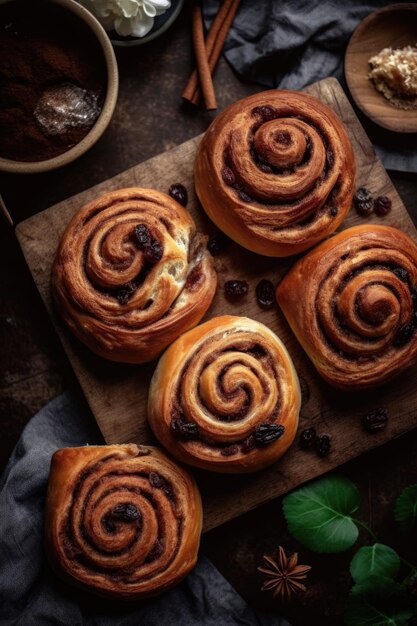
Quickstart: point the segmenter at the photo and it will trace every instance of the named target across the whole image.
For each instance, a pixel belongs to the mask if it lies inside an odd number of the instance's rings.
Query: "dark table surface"
[[[165,35],[146,45],[117,50],[120,78],[120,89],[117,107],[110,125],[103,137],[89,152],[72,164],[54,172],[31,176],[0,175],[1,193],[16,223],[37,212],[178,144],[204,131],[215,114],[197,110],[191,111],[182,104],[180,95],[193,64],[190,34],[190,10],[186,7],[177,21]],[[279,498],[205,535],[202,541],[202,550],[249,603],[259,608],[286,615],[294,626],[337,626],[343,623],[343,609],[350,586],[349,565],[354,549],[340,555],[317,556],[296,543],[286,530]],[[0,466],[4,465],[27,420],[45,403],[65,389],[78,386],[44,309],[11,227],[0,222],[0,343],[1,365],[0,394]],[[340,472],[354,480],[361,493],[360,519],[372,527],[380,542],[391,544],[407,560],[417,563],[417,537],[399,536],[393,515],[393,503],[402,488],[417,481],[417,429],[398,439],[340,468]],[[261,564],[263,554],[272,554],[281,543],[287,550],[298,550],[301,562],[312,564],[308,591],[289,606],[282,606],[268,594],[260,591],[262,579],[255,569]],[[260,90],[259,86],[242,83],[222,59],[215,73],[215,86],[220,110],[235,100]],[[417,176],[390,172],[391,178],[413,218],[417,220]],[[361,534],[359,542],[367,543],[366,534]]]

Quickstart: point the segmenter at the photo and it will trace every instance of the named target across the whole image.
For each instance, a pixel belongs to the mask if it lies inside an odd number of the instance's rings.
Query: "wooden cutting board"
[[[415,384],[417,367],[408,370],[398,379],[373,392],[349,393],[334,390],[321,380],[289,329],[279,310],[265,311],[260,309],[255,299],[255,287],[260,278],[269,278],[276,284],[294,260],[262,258],[232,243],[216,258],[219,284],[215,299],[205,319],[226,313],[251,317],[266,324],[282,338],[292,356],[301,381],[303,399],[300,420],[300,430],[313,425],[319,434],[328,434],[332,441],[331,454],[325,459],[318,458],[315,453],[302,451],[295,442],[285,456],[269,469],[251,475],[228,476],[193,470],[201,489],[204,505],[204,531],[213,528],[412,429],[417,426],[417,388]],[[65,329],[53,310],[50,292],[50,272],[58,242],[70,218],[82,205],[106,191],[134,185],[155,188],[166,192],[172,183],[182,182],[189,191],[188,208],[201,231],[211,234],[216,230],[205,216],[195,197],[193,183],[193,164],[200,136],[145,162],[52,207],[19,224],[15,230],[34,279],[106,442],[111,443],[135,442],[144,444],[154,442],[146,421],[147,389],[156,363],[134,366],[114,364],[95,356]],[[333,108],[345,123],[353,145],[357,162],[357,186],[365,185],[376,195],[388,195],[392,200],[394,210],[385,218],[371,217],[366,221],[396,226],[417,239],[415,227],[371,145],[338,82],[331,78],[312,85],[306,90]],[[360,417],[370,410],[382,406],[390,413],[387,429],[375,434],[367,434],[361,428]],[[245,279],[250,283],[249,295],[242,301],[231,305],[223,296],[223,283],[230,278]],[[352,208],[341,229],[365,222]]]

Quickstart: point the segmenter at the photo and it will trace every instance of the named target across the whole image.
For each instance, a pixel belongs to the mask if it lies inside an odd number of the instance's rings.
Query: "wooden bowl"
[[[83,154],[95,144],[105,131],[112,117],[117,101],[119,81],[118,76],[118,67],[114,51],[108,35],[95,17],[86,9],[74,0],[47,0],[53,4],[58,5],[73,14],[85,23],[97,41],[102,51],[106,69],[107,86],[106,93],[102,109],[95,123],[82,140],[64,152],[50,159],[30,162],[13,160],[0,157],[0,171],[28,174],[50,171],[70,163]],[[1,3],[9,2],[14,0],[0,0]]]
[[[377,91],[372,82],[368,77],[369,67],[368,60],[386,47],[399,48],[417,43],[417,3],[401,3],[388,6],[371,13],[358,25],[351,38],[346,51],[345,60],[345,74],[347,83],[352,96],[357,105],[372,121],[389,130],[402,133],[408,133],[417,132],[417,110],[399,110],[387,100],[381,93]]]

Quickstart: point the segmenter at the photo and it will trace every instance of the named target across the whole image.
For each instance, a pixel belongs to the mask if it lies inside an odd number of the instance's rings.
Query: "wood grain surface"
[[[416,45],[417,39],[417,3],[400,3],[380,9],[369,15],[361,22],[352,35],[345,54],[345,76],[350,91],[356,103],[369,118],[379,125],[394,132],[409,133],[417,132],[417,110],[399,110],[387,100],[374,86],[368,77],[369,67],[368,60],[386,47],[399,48],[410,45]]]
[[[365,393],[346,393],[334,390],[321,380],[289,329],[278,309],[263,311],[257,305],[254,290],[260,278],[269,278],[276,284],[295,259],[274,259],[259,257],[231,242],[222,254],[215,258],[220,283],[215,299],[205,318],[227,313],[252,317],[266,324],[282,338],[292,356],[300,377],[303,397],[299,430],[314,424],[318,434],[329,434],[332,440],[332,451],[326,459],[320,459],[313,453],[301,451],[295,442],[287,454],[272,467],[259,473],[243,476],[221,476],[193,470],[202,492],[204,506],[204,530],[209,530],[383,443],[408,431],[417,426],[417,391],[414,384],[417,367],[410,369],[398,379],[378,390]],[[30,218],[18,225],[16,232],[30,270],[105,439],[109,443],[135,442],[142,443],[154,442],[146,422],[147,390],[155,365],[135,366],[118,365],[99,358],[78,342],[61,324],[55,313],[50,295],[50,272],[58,242],[71,216],[86,202],[108,190],[132,185],[149,186],[166,192],[172,183],[181,182],[189,189],[188,207],[200,230],[209,234],[216,232],[197,203],[193,189],[193,164],[199,136],[169,151],[120,174],[113,178],[52,207]],[[357,186],[366,185],[375,194],[389,195],[393,203],[393,211],[385,218],[371,217],[368,222],[382,223],[400,228],[416,239],[416,231],[409,216],[336,79],[327,79],[311,86],[307,90],[332,107],[345,123],[353,144],[357,162]],[[386,408],[390,416],[387,429],[371,435],[363,432],[359,417],[379,405]],[[224,299],[222,285],[230,278],[243,278],[250,283],[249,295],[238,304],[230,304]],[[340,228],[345,228],[365,221],[352,210]]]

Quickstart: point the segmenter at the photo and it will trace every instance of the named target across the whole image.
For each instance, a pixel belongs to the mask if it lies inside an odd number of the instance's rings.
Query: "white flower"
[[[79,0],[100,22],[106,31],[115,30],[119,36],[127,36],[144,37],[151,29],[153,25],[155,17],[164,13],[171,5],[171,0]]]

